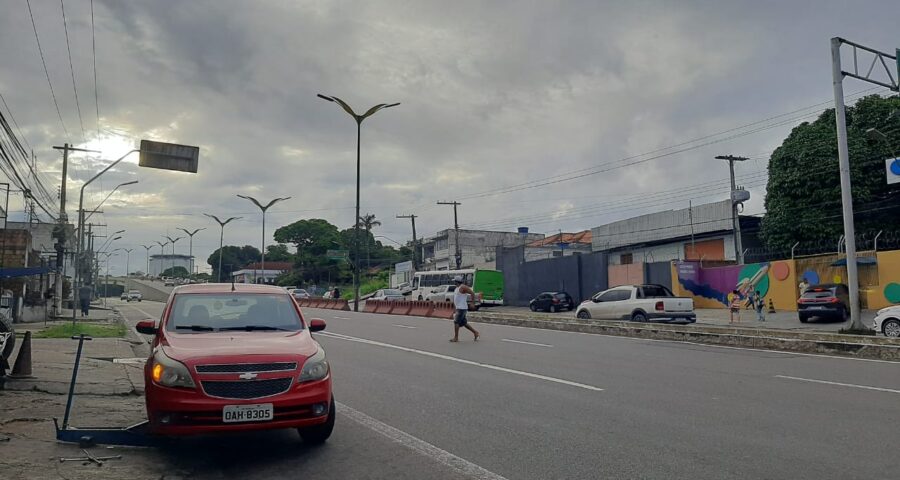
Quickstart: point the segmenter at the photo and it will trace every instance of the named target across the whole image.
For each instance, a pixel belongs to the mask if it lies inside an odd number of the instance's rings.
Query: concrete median
[[[452,319],[455,313],[455,309],[452,303],[447,302],[435,303],[433,310],[428,316],[439,318]]]
[[[687,325],[677,325],[577,319],[554,319],[537,316],[483,312],[471,312],[468,318],[475,322],[565,331],[622,336],[660,340],[667,340],[804,353],[811,353],[850,356],[860,358],[900,361],[900,340],[883,337],[811,332],[803,332],[740,327],[722,327]]]

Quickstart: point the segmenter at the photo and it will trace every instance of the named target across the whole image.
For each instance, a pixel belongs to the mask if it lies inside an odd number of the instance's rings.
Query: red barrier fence
[[[374,313],[375,311],[380,305],[383,301],[377,300],[366,300],[365,303],[364,308],[364,312],[369,313]]]
[[[434,303],[427,301],[414,301],[408,303],[411,303],[411,307],[408,315],[415,316],[430,316],[434,308]]]
[[[433,309],[429,316],[437,318],[441,318],[452,319],[455,313],[455,308],[453,304],[449,302],[440,302],[442,303],[435,304]]]
[[[390,313],[396,315],[409,315],[413,305],[413,302],[407,301],[401,301],[397,302],[393,302],[394,304],[393,308]]]

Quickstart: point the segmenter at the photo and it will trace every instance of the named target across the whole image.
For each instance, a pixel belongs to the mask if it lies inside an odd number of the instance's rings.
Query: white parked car
[[[299,288],[294,288],[290,290],[291,295],[296,299],[307,299],[311,298],[311,296],[305,289]]]
[[[441,285],[434,288],[431,293],[426,296],[424,300],[436,303],[451,302],[453,301],[454,294],[456,287],[455,285]]]
[[[402,301],[406,299],[399,289],[378,289],[370,298],[370,300],[391,301]]]
[[[877,332],[881,332],[886,336],[896,338],[900,337],[900,305],[895,305],[879,310],[877,313],[874,320],[873,329]]]
[[[627,320],[639,322],[677,322],[692,323],[696,322],[696,316],[693,305],[693,299],[674,296],[669,289],[661,285],[629,285],[616,287],[596,294],[590,299],[581,303],[576,310],[576,317],[584,319]]]

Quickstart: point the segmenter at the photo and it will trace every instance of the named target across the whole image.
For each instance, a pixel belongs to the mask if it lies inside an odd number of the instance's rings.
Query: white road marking
[[[146,364],[147,358],[139,357],[132,358],[114,358],[112,363],[122,364],[141,365]]]
[[[505,339],[501,339],[501,341],[506,342],[522,344],[552,348],[553,346],[554,345],[539,343],[524,341],[508,339],[504,338]]]
[[[336,319],[345,320],[349,320],[352,318],[348,317],[335,316],[332,318]]]
[[[894,389],[884,388],[853,384],[842,383],[823,380],[811,379],[780,375],[775,375],[776,378],[788,379],[792,380],[823,384],[856,388],[877,391],[900,394],[900,390]]]
[[[334,338],[399,350],[407,352],[460,363],[527,377],[580,388],[593,391],[603,391],[604,389],[594,386],[567,380],[499,366],[477,362],[447,355],[390,344],[367,339],[329,332],[327,333],[323,332],[321,335]]]
[[[337,412],[389,439],[398,443],[418,453],[434,460],[453,469],[470,478],[482,480],[507,480],[502,476],[494,473],[425,441],[371,417],[344,404],[336,402]]]
[[[403,328],[411,329],[415,329],[418,327],[405,325],[399,324],[392,324],[392,326]]]

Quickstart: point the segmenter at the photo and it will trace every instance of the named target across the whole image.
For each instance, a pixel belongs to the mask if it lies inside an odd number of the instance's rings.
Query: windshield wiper
[[[202,325],[177,325],[175,329],[182,329],[196,331],[213,331],[214,329],[213,327]]]
[[[245,325],[247,326],[221,328],[220,331],[231,331],[235,330],[244,331],[281,331],[285,329],[276,327],[261,325]]]

